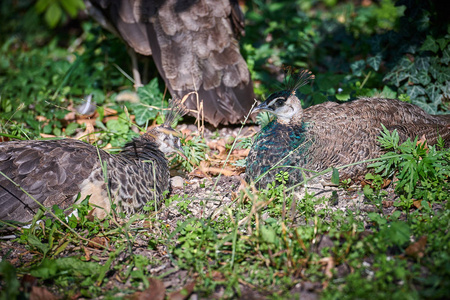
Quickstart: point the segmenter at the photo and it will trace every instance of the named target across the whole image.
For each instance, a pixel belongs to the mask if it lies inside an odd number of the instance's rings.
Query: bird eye
[[[276,101],[276,104],[280,106],[284,104],[284,99],[280,98]]]

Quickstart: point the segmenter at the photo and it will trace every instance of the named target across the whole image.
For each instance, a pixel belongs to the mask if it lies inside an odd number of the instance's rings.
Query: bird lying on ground
[[[152,55],[154,61],[172,96],[178,98],[192,91],[198,91],[199,101],[203,101],[203,113],[195,99],[189,99],[185,105],[190,109],[200,111],[199,116],[215,126],[219,124],[238,123],[247,115],[254,101],[253,87],[248,68],[240,53],[237,38],[244,33],[244,17],[237,0],[221,0],[217,1],[207,0],[198,1],[176,0],[84,0],[88,13],[104,27],[123,39],[128,46],[133,65],[133,72],[136,86],[141,85],[137,62],[136,53],[146,56]]]
[[[163,125],[149,129],[146,133],[130,142],[116,155],[112,155],[92,145],[77,140],[69,139],[38,141],[33,140],[4,142],[0,144],[0,180],[0,220],[11,220],[25,222],[31,221],[40,206],[31,197],[47,207],[57,204],[60,208],[66,208],[73,204],[79,194],[80,201],[90,195],[89,203],[100,207],[94,209],[94,215],[103,219],[110,211],[112,202],[117,204],[118,210],[128,214],[139,212],[148,201],[158,204],[163,200],[163,192],[170,189],[170,178],[168,162],[164,155],[180,149],[180,141],[175,130],[170,126],[176,117],[185,113],[185,109],[179,101],[174,101]],[[106,184],[102,165],[106,166]]]
[[[397,130],[400,137],[400,142],[424,136],[429,145],[436,144],[438,137],[442,137],[445,143],[445,147],[450,147],[450,115],[430,115],[417,106],[397,100],[376,98],[363,98],[353,101],[340,104],[333,102],[327,102],[303,109],[295,91],[314,77],[309,71],[304,71],[299,74],[298,79],[291,78],[286,89],[272,94],[265,101],[255,108],[253,112],[264,111],[274,114],[277,118],[262,129],[256,137],[247,159],[247,166],[246,171],[247,181],[255,181],[268,170],[269,172],[257,182],[258,186],[264,187],[275,180],[275,175],[282,171],[289,172],[289,185],[302,182],[302,170],[294,168],[276,168],[269,171],[273,166],[293,166],[315,171],[323,171],[330,167],[337,167],[365,160],[379,157],[383,152],[377,140],[383,125],[390,131]],[[350,178],[360,181],[367,172],[367,164],[359,164],[339,170],[340,179]],[[326,175],[324,179],[330,179]]]

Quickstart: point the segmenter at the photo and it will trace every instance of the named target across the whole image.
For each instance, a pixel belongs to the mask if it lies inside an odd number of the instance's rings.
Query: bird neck
[[[303,115],[303,111],[301,107],[299,108],[301,109],[297,109],[294,111],[296,112],[291,115],[287,116],[283,116],[279,115],[277,118],[277,122],[284,125],[299,125],[302,123]]]

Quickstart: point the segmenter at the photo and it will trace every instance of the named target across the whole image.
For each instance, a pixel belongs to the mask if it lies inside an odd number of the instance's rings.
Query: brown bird
[[[92,145],[77,140],[69,139],[38,141],[14,141],[0,143],[0,179],[0,219],[27,222],[31,220],[40,206],[36,201],[47,207],[55,205],[65,208],[73,204],[79,193],[81,201],[90,194],[89,204],[100,206],[93,213],[102,219],[110,212],[112,203],[117,204],[118,210],[128,214],[139,212],[147,202],[154,202],[157,206],[163,199],[163,192],[170,189],[170,177],[168,163],[165,155],[181,148],[177,132],[170,127],[176,116],[186,113],[180,101],[174,101],[174,106],[167,116],[164,124],[149,130],[141,136],[128,143],[119,154],[113,155]],[[106,168],[106,175],[102,168],[103,163]]]
[[[446,147],[450,147],[450,115],[430,115],[417,106],[394,99],[370,98],[363,98],[353,101],[340,104],[333,102],[328,102],[303,109],[295,91],[314,77],[306,70],[299,75],[299,80],[291,79],[286,89],[272,94],[253,111],[266,111],[273,114],[278,118],[262,129],[256,137],[247,159],[246,177],[248,181],[255,181],[262,177],[258,182],[258,186],[263,186],[275,180],[275,175],[282,171],[289,172],[289,183],[293,184],[301,182],[303,178],[301,168],[276,168],[269,171],[273,166],[292,166],[315,171],[323,171],[330,167],[337,167],[365,160],[379,157],[384,152],[377,141],[383,123],[390,131],[397,130],[402,142],[409,138],[413,139],[417,136],[425,136],[428,144],[432,145],[436,143],[439,136],[443,137]],[[359,164],[339,170],[340,179],[352,178],[357,179],[367,173],[367,164]]]
[[[141,82],[137,64],[136,53],[146,56],[152,55],[159,72],[173,97],[178,98],[192,91],[197,91],[203,106],[198,105],[196,99],[189,99],[185,105],[189,108],[200,112],[200,116],[204,116],[205,120],[215,126],[219,124],[237,123],[245,118],[253,103],[254,94],[249,71],[239,49],[237,38],[244,33],[244,17],[236,0],[222,0],[218,1],[206,0],[193,1],[189,0],[86,0],[85,3],[88,11],[101,25],[122,38],[129,47],[129,52],[132,57],[133,70],[135,85],[139,86]]]

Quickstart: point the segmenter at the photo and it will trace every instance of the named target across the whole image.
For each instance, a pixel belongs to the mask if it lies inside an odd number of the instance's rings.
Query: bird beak
[[[187,160],[188,160],[181,145],[181,143],[178,147],[178,145],[175,145],[175,149],[178,154],[183,158]]]
[[[272,112],[273,110],[269,107],[268,107],[266,102],[263,102],[253,109],[252,114],[258,112],[266,111],[268,112]]]

